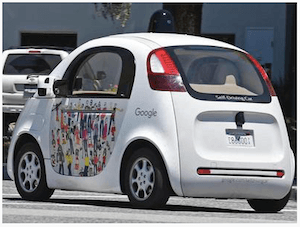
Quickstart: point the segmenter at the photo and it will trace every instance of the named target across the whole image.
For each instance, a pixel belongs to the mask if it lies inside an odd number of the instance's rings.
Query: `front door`
[[[77,57],[68,69],[64,78],[74,85],[71,89],[69,97],[63,98],[57,98],[52,109],[50,145],[51,157],[52,166],[55,172],[62,175],[88,177],[100,174],[106,167],[114,151],[115,144],[118,140],[118,133],[121,127],[127,107],[128,100],[130,96],[134,75],[134,62],[132,54],[125,49],[109,47],[111,48],[99,48],[86,51]]]

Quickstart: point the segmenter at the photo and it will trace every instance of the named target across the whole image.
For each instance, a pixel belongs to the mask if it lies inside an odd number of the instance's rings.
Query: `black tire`
[[[40,150],[38,146],[34,143],[28,143],[23,145],[19,151],[16,157],[14,165],[14,171],[15,183],[18,191],[22,198],[28,200],[36,200],[41,201],[46,200],[50,198],[54,191],[53,189],[49,189],[46,182],[45,167],[42,155]]]
[[[149,148],[140,148],[133,153],[128,162],[125,173],[125,191],[128,196],[130,201],[135,207],[146,208],[157,208],[165,205],[169,198],[170,194],[170,190],[169,183],[166,171],[163,163],[158,155]]]
[[[283,198],[278,200],[270,200],[258,199],[248,200],[249,205],[256,211],[258,212],[271,213],[279,212],[281,210],[285,207],[289,200],[291,191]]]

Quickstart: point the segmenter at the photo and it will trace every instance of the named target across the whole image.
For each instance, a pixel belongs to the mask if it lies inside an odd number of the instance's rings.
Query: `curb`
[[[290,200],[297,201],[297,186],[292,186],[292,192],[291,190]],[[11,180],[7,173],[7,165],[5,162],[3,165],[3,178],[1,179],[6,180]]]

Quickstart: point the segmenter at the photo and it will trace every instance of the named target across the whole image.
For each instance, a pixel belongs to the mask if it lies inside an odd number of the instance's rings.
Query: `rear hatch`
[[[218,194],[220,190],[203,186],[202,194],[200,188],[195,187],[197,182],[204,182],[202,176],[215,176],[224,179],[229,176],[248,177],[254,177],[264,179],[269,178],[282,178],[286,171],[283,160],[290,156],[285,154],[290,151],[288,143],[285,125],[278,100],[271,84],[265,72],[258,62],[248,54],[240,51],[216,47],[196,46],[178,46],[165,48],[176,64],[178,72],[169,73],[181,75],[183,81],[173,76],[173,80],[183,84],[187,92],[182,92],[184,88],[176,89],[172,94],[177,125],[177,130],[179,143],[182,186],[185,196],[206,195],[212,195],[214,190]],[[165,64],[170,66],[170,61]]]
[[[8,55],[5,62],[3,69],[2,83],[3,95],[3,105],[24,105],[27,99],[33,96],[37,90],[38,78],[39,75],[49,75],[51,71],[55,68],[62,59],[60,55],[56,54],[42,54],[42,52],[38,50],[29,50],[25,53],[23,49],[21,53],[13,53]]]

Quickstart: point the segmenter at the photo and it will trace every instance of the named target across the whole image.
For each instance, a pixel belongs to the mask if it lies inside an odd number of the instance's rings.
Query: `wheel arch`
[[[39,144],[35,138],[31,135],[27,133],[21,135],[20,136],[15,144],[13,151],[14,151],[13,156],[13,170],[14,168],[14,163],[18,153],[23,145],[26,143],[30,143],[30,142],[35,144],[37,145],[42,156],[43,156],[42,151],[41,153],[41,148]]]
[[[12,165],[14,178],[16,185],[17,190],[23,199],[28,200],[34,200],[41,201],[49,199],[55,190],[48,188],[46,176],[46,168],[43,154],[40,145],[34,136],[27,133],[23,133],[25,134],[20,135],[15,144],[13,151],[14,151],[13,156]],[[27,174],[31,180],[27,180],[19,175],[20,167],[20,163],[23,163],[25,154],[26,156],[30,155],[38,159],[38,162],[32,162],[33,158],[30,160],[24,162],[25,166],[27,166],[23,170],[27,169]],[[26,173],[21,170],[24,174]]]
[[[170,192],[171,195],[175,194],[171,186],[168,172],[166,168],[165,162],[158,148],[152,143],[146,140],[142,139],[138,139],[130,143],[127,147],[123,155],[121,163],[120,174],[120,184],[122,193],[125,193],[125,183],[124,178],[125,180],[125,174],[126,164],[129,159],[133,153],[133,152],[139,148],[144,147],[151,149],[160,159],[160,160],[163,164],[164,168],[164,170],[168,179],[168,184]]]

